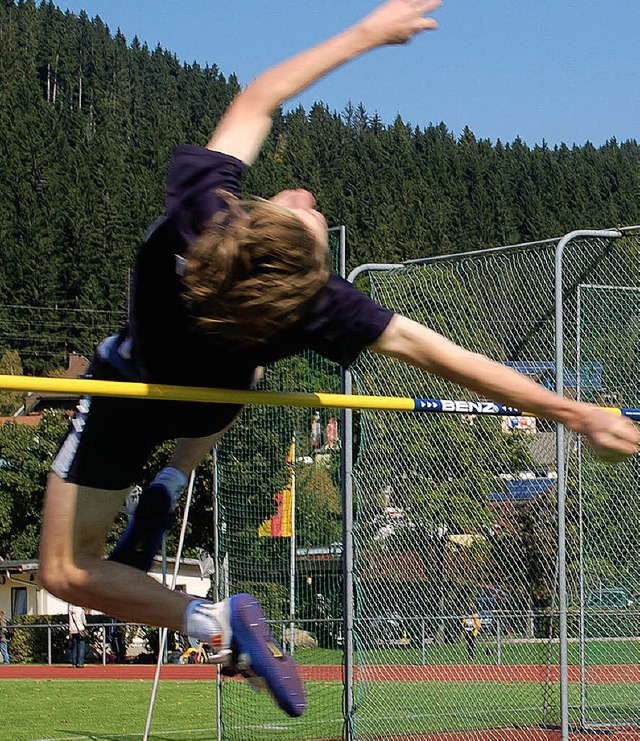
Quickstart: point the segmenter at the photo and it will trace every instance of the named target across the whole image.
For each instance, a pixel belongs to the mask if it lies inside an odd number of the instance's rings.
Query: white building
[[[5,611],[7,617],[11,620],[20,615],[50,615],[67,613],[68,603],[59,599],[42,588],[39,581],[39,559],[13,560],[0,560],[0,609]],[[184,558],[181,562],[176,584],[176,589],[198,597],[206,597],[211,585],[210,577],[204,575],[199,559]],[[164,576],[161,558],[156,557],[150,575],[159,581],[168,584],[172,582],[175,559],[167,559]]]

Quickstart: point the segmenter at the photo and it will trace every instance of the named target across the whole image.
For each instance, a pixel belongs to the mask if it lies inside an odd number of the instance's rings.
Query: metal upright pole
[[[145,729],[143,737],[143,741],[148,741],[149,734],[157,692],[163,659],[164,650],[166,645],[168,632],[167,628],[160,629],[158,657],[152,692]],[[171,585],[171,591],[175,589],[177,581],[180,565],[186,530],[191,503],[195,478],[195,469],[191,474],[189,482],[182,524]]]
[[[585,639],[586,635],[585,612],[585,542],[582,461],[582,441],[579,437],[577,449],[578,479],[578,542],[579,564],[579,637],[580,683],[580,710],[581,724],[583,728],[587,726],[586,713],[586,650]],[[582,298],[581,288],[579,285],[577,295],[576,342],[577,372],[577,400],[582,402],[582,379],[581,368],[582,346],[581,326]]]
[[[161,546],[162,570],[162,582],[163,586],[167,586],[167,575],[168,571],[167,564],[167,550],[166,533],[164,533],[162,537]],[[163,651],[163,659],[165,663],[168,661],[168,648],[166,642]]]
[[[355,666],[353,629],[355,606],[355,594],[353,578],[354,562],[353,515],[353,410],[344,408],[341,413],[341,477],[343,523],[342,521],[343,598],[344,701],[345,741],[353,741],[353,717],[355,705]],[[338,271],[341,277],[346,278],[346,227],[339,226],[339,237]],[[341,393],[352,393],[353,382],[350,370],[344,368],[341,375]],[[347,279],[351,282],[356,278],[352,272]]]
[[[296,439],[294,434],[292,444],[292,459],[289,464],[291,468],[289,472],[290,478],[289,482],[291,489],[291,527],[290,550],[290,604],[289,608],[290,626],[290,655],[293,656],[295,651],[295,605],[296,583],[296,488],[295,460]]]
[[[565,426],[558,423],[556,449],[557,461],[558,513],[558,562],[560,685],[561,741],[569,741],[568,648],[568,614],[566,554],[566,506],[567,492],[566,475]],[[563,237],[558,244],[555,257],[555,299],[556,389],[558,395],[564,396],[564,367],[563,260],[565,247],[572,240],[582,237],[619,238],[622,234],[616,230],[585,231],[573,231]]]
[[[162,534],[161,547],[162,571],[162,583],[165,587],[167,583],[167,575],[168,571],[167,566],[167,560],[166,537],[166,533]]]
[[[342,434],[342,479],[343,539],[343,624],[344,646],[344,695],[345,733],[346,741],[353,740],[353,723],[355,684],[354,641],[353,633],[355,596],[353,577],[354,564],[353,515],[353,413],[351,409],[344,409],[342,416],[343,427]],[[352,393],[352,377],[349,370],[344,370],[342,381],[345,393]]]
[[[213,449],[212,454],[213,472],[212,470],[213,508],[213,527],[214,549],[215,577],[213,593],[214,601],[217,602],[221,601],[221,570],[219,529],[220,525],[219,502],[218,459],[218,445],[216,444]],[[217,741],[222,741],[222,681],[221,666],[216,664],[216,737]]]

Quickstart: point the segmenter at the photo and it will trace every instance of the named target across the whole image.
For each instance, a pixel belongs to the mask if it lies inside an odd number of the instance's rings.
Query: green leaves
[[[37,557],[43,497],[49,469],[59,441],[67,423],[57,412],[46,412],[39,426],[35,427],[9,422],[0,427],[0,555],[4,558],[19,559]]]
[[[92,331],[73,327],[71,340],[38,319],[32,307],[44,305],[72,308],[79,304],[101,312],[125,312],[129,273],[141,234],[163,209],[163,185],[172,146],[185,141],[203,144],[240,86],[233,73],[225,77],[216,65],[181,64],[171,51],[129,41],[118,31],[114,36],[99,18],[64,13],[51,3],[9,2],[0,5],[0,238],[0,287],[4,304],[20,306],[27,331],[15,338],[0,325],[0,350],[19,350],[27,373],[42,373],[64,364],[67,349],[88,355],[99,336],[113,331],[113,315],[94,315]],[[244,184],[247,193],[268,197],[285,187],[311,188],[330,223],[347,226],[349,268],[368,262],[390,262],[555,236],[584,225],[599,226],[640,222],[640,149],[637,142],[608,141],[603,147],[529,146],[519,139],[507,144],[479,139],[467,127],[459,136],[440,123],[418,128],[399,117],[387,123],[354,101],[340,114],[317,102],[308,112],[301,107],[276,115],[272,135]]]

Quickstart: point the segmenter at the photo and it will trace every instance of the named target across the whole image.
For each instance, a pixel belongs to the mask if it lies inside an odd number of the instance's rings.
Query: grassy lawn
[[[295,651],[295,657],[296,662],[302,665],[342,665],[343,661],[343,653],[341,649],[312,648],[308,649],[297,648]]]
[[[0,680],[1,712],[0,741],[19,741],[103,739],[114,741],[139,741],[144,731],[152,686],[148,681],[34,680]],[[307,682],[310,710],[302,719],[290,719],[276,708],[268,696],[254,693],[245,682],[225,683],[224,693],[225,721],[225,739],[248,739],[275,738],[285,741],[320,738],[340,738],[342,726],[342,685],[336,682]],[[150,736],[157,741],[202,741],[216,738],[215,683],[195,681],[162,681],[159,688]]]
[[[1,680],[0,685],[2,703],[0,741],[81,741],[85,739],[109,739],[113,741],[138,741],[143,734],[152,684],[147,681],[37,680]],[[356,721],[356,731],[364,734],[467,729],[542,723],[543,685],[531,683],[489,683],[367,682],[358,687]],[[275,708],[267,696],[253,693],[245,682],[225,682],[223,696],[225,741],[259,741],[273,739],[284,741],[309,741],[317,739],[340,739],[342,730],[342,685],[337,682],[308,682],[309,709],[302,719],[290,719]],[[151,736],[156,741],[203,741],[216,738],[215,683],[195,681],[163,681],[159,688]],[[592,708],[613,713],[613,717],[631,719],[638,716],[638,685],[601,685],[590,690],[589,703]],[[557,722],[557,700],[552,692],[553,707],[546,722]],[[579,688],[572,685],[570,703],[576,707],[579,702]]]

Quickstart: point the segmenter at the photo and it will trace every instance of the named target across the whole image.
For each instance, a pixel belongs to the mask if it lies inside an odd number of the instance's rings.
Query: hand
[[[584,413],[584,418],[578,430],[586,436],[596,455],[603,461],[607,463],[617,463],[640,451],[640,430],[628,419],[624,417],[619,417],[604,409],[592,406],[586,406]]]
[[[424,16],[437,9],[441,4],[441,0],[388,0],[362,20],[358,25],[368,36],[372,47],[390,44],[403,44],[407,42],[416,34],[423,31],[436,29],[438,25],[434,19]]]

